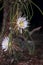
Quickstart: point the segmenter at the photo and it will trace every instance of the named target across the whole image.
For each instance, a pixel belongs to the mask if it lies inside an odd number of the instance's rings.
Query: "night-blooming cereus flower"
[[[25,17],[20,17],[17,19],[17,23],[18,29],[20,32],[21,33],[22,33],[22,29],[24,29],[28,27],[28,22]]]
[[[5,51],[9,50],[8,49],[9,37],[5,37],[2,42],[2,49]]]

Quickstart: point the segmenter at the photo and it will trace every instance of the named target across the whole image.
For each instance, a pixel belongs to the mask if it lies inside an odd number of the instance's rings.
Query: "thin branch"
[[[35,32],[41,29],[41,25],[40,27],[38,27],[29,32],[31,36],[34,32]]]

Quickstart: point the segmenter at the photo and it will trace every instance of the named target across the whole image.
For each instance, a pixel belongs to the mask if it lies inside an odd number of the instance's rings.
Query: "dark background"
[[[0,32],[1,30],[3,19],[3,8],[0,12]],[[0,1],[0,9],[2,6],[3,4],[4,3]]]
[[[30,29],[31,30],[37,27],[42,26],[42,27],[39,32],[42,33],[43,33],[43,17],[39,11],[34,5],[33,7],[34,14],[32,20],[31,19]],[[42,3],[43,0],[33,0],[41,9],[42,11],[43,9],[43,1]],[[0,12],[0,32],[1,30],[3,18],[3,8]],[[0,1],[0,7],[2,7],[3,3],[3,2]]]
[[[34,27],[42,26],[41,30],[39,31],[42,32],[43,32],[43,17],[37,8],[35,6],[33,7],[34,11],[34,15],[31,21],[31,29],[36,28]],[[43,4],[42,0],[33,0],[41,9],[42,11],[43,9]]]

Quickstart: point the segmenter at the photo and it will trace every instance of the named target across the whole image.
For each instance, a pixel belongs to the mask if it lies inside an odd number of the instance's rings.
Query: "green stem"
[[[31,8],[32,14],[30,18],[30,21],[32,19],[33,15],[33,7],[32,9],[31,1],[29,1],[29,3]]]
[[[29,3],[26,4],[26,8],[27,8],[27,16],[29,16],[29,18],[30,18],[30,12],[28,7],[29,6]],[[30,20],[30,19],[29,19]]]
[[[22,6],[20,7],[24,7],[24,4],[21,2],[23,1],[20,2]],[[25,14],[25,11],[24,12]]]
[[[0,12],[4,7],[3,5],[0,9]]]
[[[30,34],[28,30],[25,31],[28,32],[28,33],[33,45],[32,53],[34,56],[35,50],[35,44],[33,39]]]

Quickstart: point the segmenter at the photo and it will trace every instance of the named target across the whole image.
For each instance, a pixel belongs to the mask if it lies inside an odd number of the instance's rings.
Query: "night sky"
[[[33,17],[31,21],[31,28],[32,30],[35,26],[35,28],[39,26],[42,26],[43,27],[43,17],[37,8],[34,6],[33,9],[34,13]],[[43,4],[42,0],[33,0],[41,9],[42,11],[43,9]],[[43,32],[43,28],[40,30]]]
[[[1,30],[2,25],[3,15],[3,10],[1,10],[0,13],[0,32]],[[0,7],[2,7],[2,2],[0,2]]]
[[[42,26],[41,30],[40,28],[40,33],[43,33],[43,17],[39,11],[34,5],[33,7],[34,14],[32,20],[31,19],[30,29],[31,30],[37,27]],[[42,0],[33,0],[41,9],[42,11],[43,9],[43,4]],[[1,30],[3,17],[3,10],[1,10],[0,13],[0,32]],[[0,3],[0,8],[2,5],[2,3]]]

